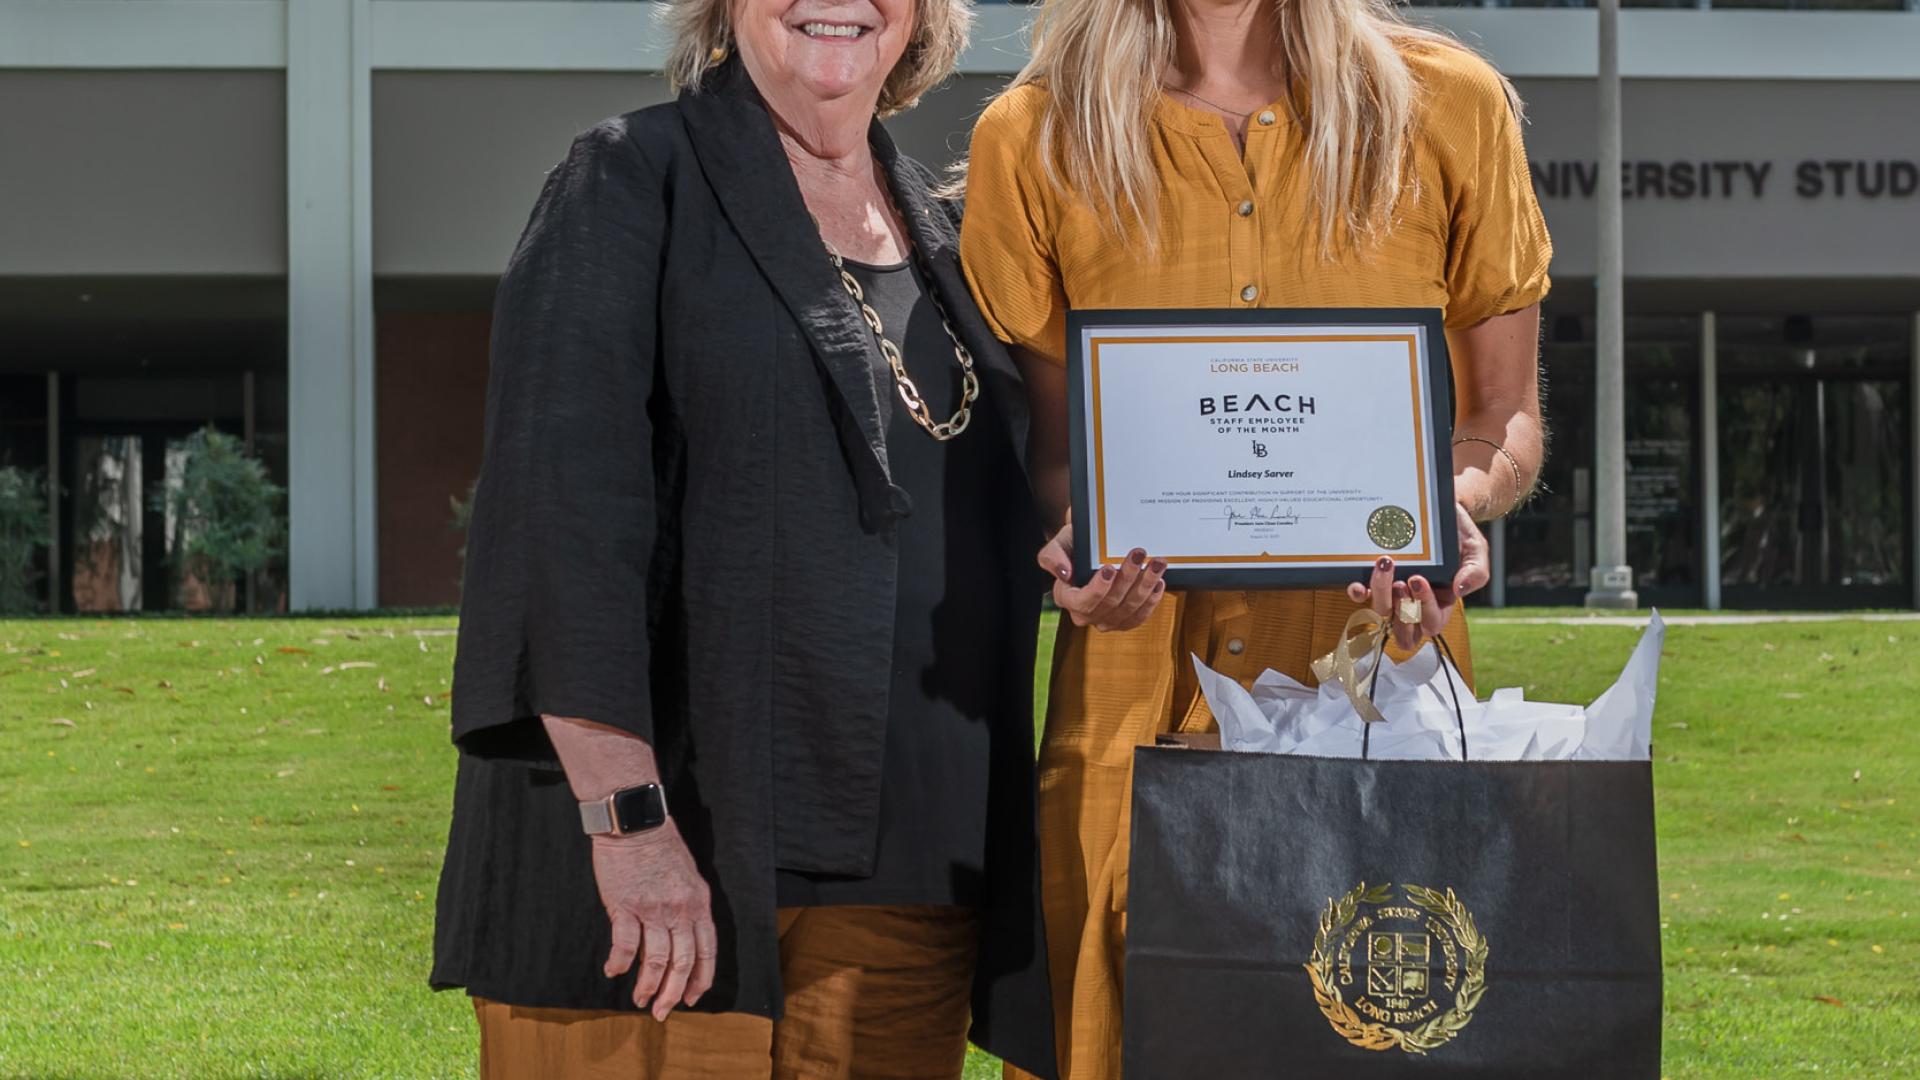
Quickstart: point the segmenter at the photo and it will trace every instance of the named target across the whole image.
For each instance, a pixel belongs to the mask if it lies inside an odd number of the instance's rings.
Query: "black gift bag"
[[[1662,981],[1650,763],[1368,761],[1150,746],[1136,751],[1125,971],[1124,1064],[1128,1079],[1293,1077],[1658,1078]]]

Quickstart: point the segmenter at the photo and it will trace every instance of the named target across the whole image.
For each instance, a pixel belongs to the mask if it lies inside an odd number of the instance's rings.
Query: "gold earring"
[[[728,51],[725,46],[717,45],[709,51],[709,62],[713,64],[718,64],[724,61],[728,55]]]

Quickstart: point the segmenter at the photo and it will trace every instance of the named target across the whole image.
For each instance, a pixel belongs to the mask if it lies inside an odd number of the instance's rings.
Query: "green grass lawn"
[[[454,768],[448,733],[449,618],[245,621],[152,620],[0,622],[0,1077],[452,1077],[471,1074],[476,1041],[464,998],[425,990],[434,895]],[[1674,628],[1670,633],[1655,743],[1667,979],[1666,1074],[1673,1077],[1904,1076],[1920,1073],[1920,707],[1920,625],[1849,623]],[[1584,702],[1612,680],[1636,637],[1632,629],[1503,625],[1488,619],[1475,634],[1481,690],[1523,684],[1537,698]]]

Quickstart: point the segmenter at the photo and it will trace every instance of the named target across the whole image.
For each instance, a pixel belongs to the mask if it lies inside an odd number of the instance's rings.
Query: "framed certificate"
[[[1068,314],[1068,370],[1076,582],[1138,548],[1169,562],[1168,584],[1178,588],[1279,588],[1344,584],[1362,578],[1382,554],[1393,557],[1401,577],[1417,573],[1445,583],[1459,562],[1452,478],[1447,348],[1440,311],[1431,309],[1239,309],[1233,310],[1080,310]]]

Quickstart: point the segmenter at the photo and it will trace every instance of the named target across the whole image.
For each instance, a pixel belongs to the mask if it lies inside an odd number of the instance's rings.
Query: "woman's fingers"
[[[671,1013],[675,1005],[684,997],[695,962],[695,943],[691,926],[683,923],[670,926],[671,957],[661,986],[653,1001],[651,1011],[656,1020],[664,1022]]]
[[[614,978],[630,969],[636,957],[641,940],[641,927],[637,918],[629,911],[617,910],[611,913],[611,949],[604,968],[605,977]]]
[[[713,984],[717,966],[717,939],[716,928],[710,917],[703,916],[694,923],[695,962],[683,1000],[688,1007],[694,1005]]]
[[[1168,565],[1164,560],[1154,559],[1147,562],[1133,584],[1127,596],[1118,603],[1108,617],[1111,623],[1104,628],[1112,630],[1130,629],[1143,623],[1150,617],[1165,589],[1164,574]]]
[[[1109,591],[1115,587],[1119,574],[1118,567],[1104,566],[1095,571],[1087,585],[1076,587],[1062,581],[1054,584],[1054,595],[1056,604],[1069,613],[1076,625],[1084,626],[1089,623],[1091,614],[1106,598]]]
[[[1390,610],[1394,613],[1389,616],[1391,622],[1393,639],[1401,649],[1410,651],[1418,647],[1421,632],[1418,624],[1411,624],[1401,621],[1398,614],[1401,601],[1410,599],[1412,595],[1409,584],[1405,582],[1395,582],[1392,587]]]
[[[1055,603],[1067,612],[1077,626],[1092,626],[1104,631],[1130,629],[1146,621],[1165,592],[1166,561],[1149,558],[1144,550],[1135,548],[1121,564],[1101,567],[1086,586],[1075,588],[1060,580],[1054,584]]]
[[[1369,590],[1372,607],[1376,614],[1390,618],[1393,614],[1393,603],[1395,596],[1394,564],[1392,558],[1383,556],[1377,560],[1370,579]]]
[[[1070,524],[1058,531],[1037,555],[1037,561],[1041,569],[1053,577],[1072,585],[1072,528]]]
[[[644,927],[641,966],[633,997],[635,1004],[642,1009],[647,1009],[666,976],[672,945],[671,937],[665,926],[649,923]]]
[[[1147,555],[1143,549],[1135,548],[1121,564],[1111,586],[1100,602],[1090,614],[1097,625],[1106,625],[1118,611],[1123,610],[1133,589],[1144,571],[1147,561]]]
[[[1457,515],[1461,564],[1451,584],[1451,590],[1457,597],[1464,597],[1484,587],[1491,579],[1490,550],[1487,538],[1463,506],[1457,506]]]
[[[1421,604],[1421,618],[1420,629],[1427,636],[1438,636],[1443,630],[1451,615],[1453,602],[1451,598],[1442,599],[1431,586],[1427,579],[1421,576],[1414,576],[1409,582],[1411,597]]]
[[[1483,541],[1475,545],[1462,544],[1461,554],[1462,560],[1461,566],[1453,581],[1452,590],[1457,596],[1464,597],[1486,586],[1491,578],[1487,546]]]
[[[1350,601],[1358,605],[1370,606],[1375,613],[1392,621],[1394,591],[1396,584],[1394,578],[1394,563],[1390,557],[1382,556],[1376,562],[1366,582],[1350,583],[1346,590]]]
[[[1166,583],[1164,578],[1158,578],[1151,587],[1142,591],[1142,599],[1122,624],[1111,628],[1117,630],[1129,630],[1144,624],[1153,614],[1166,592]]]

